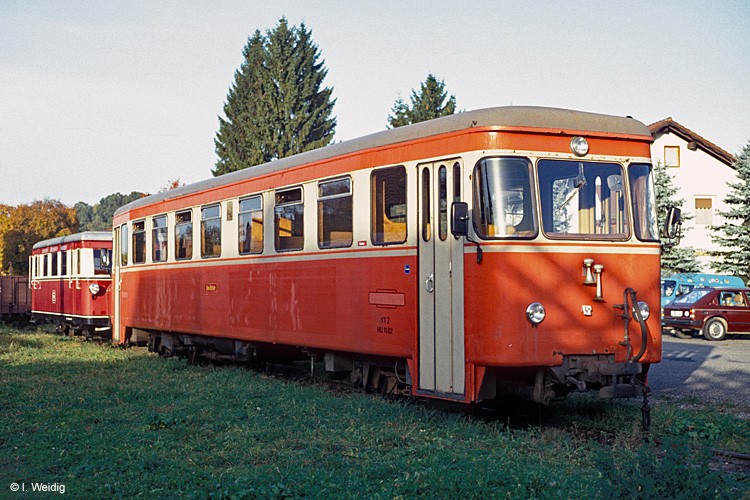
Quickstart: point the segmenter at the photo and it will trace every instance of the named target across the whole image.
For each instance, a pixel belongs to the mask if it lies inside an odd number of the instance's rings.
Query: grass
[[[126,350],[38,332],[24,332],[0,326],[0,497],[6,497],[11,482],[29,485],[36,482],[65,484],[66,493],[75,497],[221,498],[342,497],[406,498],[421,496],[450,497],[572,498],[609,496],[615,498],[733,498],[750,496],[750,478],[746,472],[718,471],[709,456],[711,446],[747,453],[750,449],[750,423],[736,407],[692,404],[685,408],[681,401],[660,401],[652,410],[652,431],[645,438],[640,429],[640,410],[634,403],[601,401],[588,397],[573,397],[542,412],[533,408],[527,420],[512,416],[489,418],[402,401],[389,401],[363,394],[334,394],[322,385],[292,380],[241,367],[195,367],[175,359],[162,360],[141,348]]]

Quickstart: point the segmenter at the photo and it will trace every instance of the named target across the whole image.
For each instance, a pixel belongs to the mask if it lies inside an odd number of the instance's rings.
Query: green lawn
[[[686,410],[680,401],[658,401],[652,412],[652,429],[647,437],[640,430],[640,411],[637,402],[607,402],[580,395],[531,416],[532,425],[509,425],[507,416],[491,419],[404,401],[388,401],[364,394],[334,393],[323,386],[239,367],[196,367],[176,359],[162,360],[140,348],[126,350],[38,332],[21,332],[0,325],[0,498],[15,498],[8,488],[15,482],[29,490],[34,482],[65,485],[65,494],[75,497],[142,497],[253,498],[309,496],[331,498],[455,497],[626,498],[658,497],[739,498],[750,496],[750,478],[746,473],[726,473],[709,460],[711,446],[750,452],[749,409],[692,403]],[[733,415],[743,409],[745,418]]]

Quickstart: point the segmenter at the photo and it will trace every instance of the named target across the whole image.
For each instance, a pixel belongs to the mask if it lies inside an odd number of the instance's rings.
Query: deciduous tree
[[[14,207],[6,205],[0,206],[0,270],[7,273],[12,265],[13,272],[23,274],[28,273],[28,261],[33,245],[40,241],[55,237],[63,236],[77,232],[78,226],[75,209],[66,206],[58,200],[45,199],[28,204],[24,204]]]
[[[96,204],[92,207],[84,202],[78,202],[75,206],[76,215],[79,225],[81,231],[104,231],[112,229],[112,222],[115,211],[126,204],[146,196],[144,193],[134,191],[127,195],[119,193],[114,193],[103,198]]]
[[[260,164],[330,144],[334,136],[336,120],[332,113],[335,101],[332,97],[332,88],[322,86],[328,71],[312,38],[312,33],[303,23],[298,27],[289,27],[287,20],[283,17],[276,28],[263,34],[258,30],[248,41],[243,51],[244,61],[235,74],[234,82],[229,91],[224,109],[225,118],[219,117],[219,128],[215,140],[215,147],[218,158],[215,168],[212,172],[215,176]]]

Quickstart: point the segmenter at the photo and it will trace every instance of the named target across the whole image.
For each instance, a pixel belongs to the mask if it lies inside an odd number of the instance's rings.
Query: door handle
[[[434,273],[432,273],[427,279],[425,283],[426,292],[431,293],[434,291]]]

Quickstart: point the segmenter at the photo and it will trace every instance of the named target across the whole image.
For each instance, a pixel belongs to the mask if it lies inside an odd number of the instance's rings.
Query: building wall
[[[723,224],[726,220],[718,214],[718,211],[726,211],[729,207],[723,202],[729,191],[728,182],[737,182],[737,176],[733,169],[700,149],[690,150],[687,142],[673,134],[669,133],[656,138],[652,146],[652,158],[655,165],[659,162],[668,166],[673,179],[673,184],[678,190],[675,196],[678,199],[684,199],[683,213],[688,213],[694,217],[683,224],[683,239],[679,246],[692,247],[696,250],[699,261],[707,272],[715,271],[711,265],[711,258],[707,255],[707,251],[719,249],[711,240],[712,232],[709,227]],[[674,155],[668,153],[665,161],[665,147],[680,148],[671,152],[679,151],[679,166],[671,164]]]

